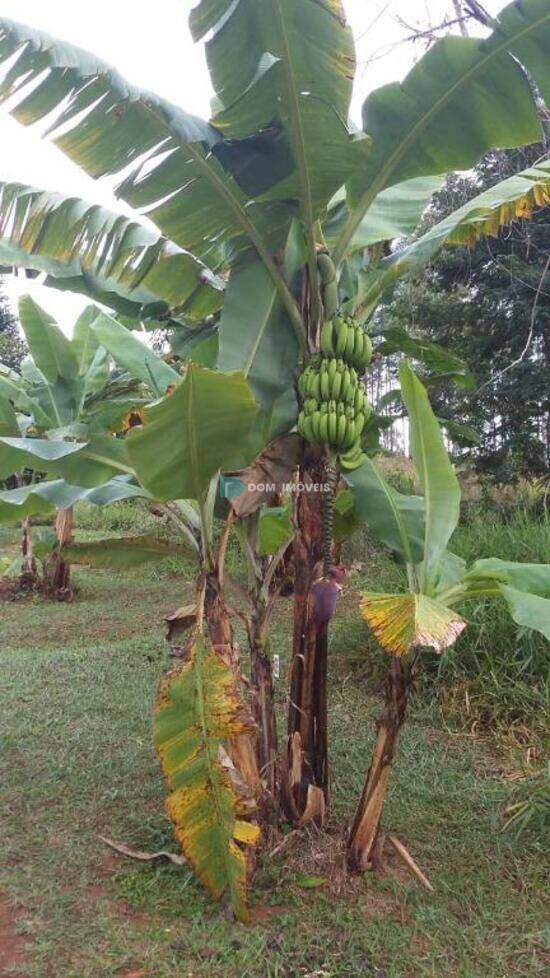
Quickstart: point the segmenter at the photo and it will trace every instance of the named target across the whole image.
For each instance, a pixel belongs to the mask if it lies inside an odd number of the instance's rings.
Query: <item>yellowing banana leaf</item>
[[[217,900],[227,895],[238,920],[248,921],[247,894],[247,858],[245,846],[253,846],[259,841],[260,829],[254,822],[244,820],[243,805],[232,780],[223,746],[229,739],[252,731],[251,720],[236,688],[231,670],[200,635],[189,650],[189,658],[171,670],[160,683],[154,706],[154,740],[160,763],[170,791],[166,807],[174,825],[175,834],[184,855],[209,893]]]
[[[402,656],[418,647],[431,647],[437,652],[441,652],[452,645],[466,626],[464,619],[454,611],[423,594],[387,594],[363,593],[361,603],[361,612],[364,619],[368,623],[381,647],[395,656]]]
[[[516,220],[530,218],[537,208],[547,206],[550,202],[550,161],[546,160],[499,183],[475,197],[417,239],[411,244],[378,263],[372,270],[359,277],[359,292],[356,304],[358,313],[367,316],[377,303],[382,293],[403,275],[416,273],[428,264],[445,245],[463,245],[472,246],[483,237],[498,234],[500,228]]]

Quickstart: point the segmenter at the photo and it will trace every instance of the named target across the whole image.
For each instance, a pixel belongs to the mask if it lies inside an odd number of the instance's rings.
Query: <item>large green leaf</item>
[[[366,316],[377,303],[382,293],[401,276],[418,272],[430,262],[444,245],[464,245],[473,246],[482,236],[498,234],[500,228],[509,224],[514,220],[530,218],[537,207],[542,207],[550,203],[550,161],[546,160],[497,184],[463,205],[408,246],[396,252],[362,276],[358,305]]]
[[[72,543],[64,547],[63,552],[68,562],[119,571],[159,562],[167,558],[176,556],[184,557],[193,552],[188,547],[150,535],[143,535],[136,537],[115,538]]]
[[[370,458],[366,458],[362,466],[352,472],[344,474],[344,478],[350,487],[355,501],[355,512],[356,518],[366,523],[370,532],[393,551],[399,554],[406,563],[415,564],[422,561],[424,552],[424,502],[421,497],[402,494],[389,486],[379,469]]]
[[[425,339],[412,336],[403,327],[389,327],[381,330],[382,341],[377,347],[377,351],[386,356],[399,352],[423,363],[442,376],[460,386],[470,388],[474,387],[474,379],[470,369],[466,362],[444,347]],[[381,406],[380,401],[376,407],[380,410]]]
[[[284,544],[290,542],[293,536],[293,531],[290,506],[284,507],[266,507],[260,512],[258,528],[258,553],[262,556],[275,555]]]
[[[147,215],[164,234],[181,247],[200,256],[215,254],[222,242],[245,236],[257,242],[260,226],[274,234],[278,222],[284,223],[290,212],[286,203],[274,207],[253,202],[248,206],[246,196],[216,158],[216,148],[223,138],[214,127],[154,94],[131,86],[109,65],[85,51],[20,24],[0,18],[0,63],[20,54],[0,88],[0,99],[13,98],[30,82],[40,82],[30,95],[16,102],[10,111],[22,124],[29,125],[49,114],[56,145],[91,176],[117,175],[135,161],[139,166],[117,187],[117,194],[134,208],[147,209]],[[269,169],[270,155],[253,158],[254,170]],[[242,147],[240,155],[246,154],[246,147]]]
[[[433,195],[441,188],[444,179],[441,175],[437,176],[428,175],[413,178],[390,187],[378,194],[364,216],[347,248],[347,253],[351,254],[376,244],[390,240],[409,236],[416,228]],[[323,226],[324,236],[330,247],[336,243],[349,215],[346,200],[345,192],[341,191],[331,203],[328,219]]]
[[[54,319],[39,306],[30,296],[26,295],[19,300],[19,319],[35,364],[47,381],[53,384],[60,378],[69,382],[75,379],[78,372],[78,363],[70,342],[57,325]]]
[[[251,460],[246,442],[252,435],[258,412],[258,408],[244,375],[238,373],[222,374],[191,364],[188,368],[184,379],[173,392],[147,411],[143,429],[132,431],[126,440],[129,456],[142,483],[159,499],[201,499],[211,478],[221,468],[238,469]]]
[[[475,561],[468,569],[464,577],[464,583],[469,587],[475,587],[478,582],[484,582],[493,581],[507,585],[517,590],[533,593],[545,598],[550,598],[550,564],[535,564],[507,561],[496,558],[488,558]]]
[[[100,313],[98,307],[91,305],[83,310],[76,320],[73,330],[72,344],[73,350],[78,362],[79,372],[80,377],[86,375],[93,363],[99,346],[99,343],[95,334],[90,327],[93,322]]]
[[[507,603],[512,619],[520,626],[540,632],[550,641],[550,600],[506,585],[501,585],[500,590]]]
[[[191,14],[191,28],[196,40],[211,32],[206,44],[207,59],[214,88],[222,107],[213,120],[215,125],[230,137],[244,137],[266,129],[280,130],[290,149],[294,165],[293,173],[276,184],[269,195],[282,199],[298,197],[302,219],[309,228],[314,218],[357,165],[367,157],[368,140],[350,137],[347,124],[355,67],[354,45],[341,0],[215,0],[202,0]],[[249,193],[256,194],[255,183],[248,183]]]
[[[424,548],[420,585],[422,592],[429,592],[437,580],[439,562],[458,523],[460,507],[460,487],[444,444],[440,428],[431,408],[425,388],[413,372],[409,365],[405,363],[400,368],[401,387],[409,418],[411,454],[419,481],[424,494],[425,508],[425,525]]]
[[[89,326],[98,341],[111,355],[117,364],[129,373],[131,377],[137,378],[153,390],[157,397],[165,393],[167,388],[180,380],[180,375],[150,348],[138,339],[134,333],[108,315],[100,313]]]
[[[0,492],[0,522],[22,521],[25,517],[52,513],[59,509],[66,509],[81,501],[87,501],[99,506],[105,506],[117,501],[135,498],[151,498],[146,490],[129,482],[127,477],[117,477],[97,489],[87,489],[70,485],[63,480],[47,481]]]
[[[150,304],[156,304],[157,313],[165,316],[169,325],[170,318],[201,319],[219,309],[223,299],[223,285],[203,263],[170,242],[124,216],[81,200],[14,183],[0,183],[0,263],[4,266],[23,267],[47,274],[46,284],[58,289],[79,292],[113,309],[136,318],[146,318]]]
[[[125,442],[106,435],[97,435],[89,442],[83,443],[25,438],[0,437],[0,478],[5,478],[27,468],[61,477],[71,484],[91,488],[100,485],[121,474],[133,474],[133,470],[128,461]]]
[[[220,324],[218,368],[223,371],[240,370],[245,375],[262,406],[268,408],[277,397],[292,387],[295,378],[300,350],[296,334],[275,286],[262,262],[249,257],[246,262],[233,269],[228,286]],[[296,222],[293,222],[283,260],[283,271],[287,282],[292,285],[305,260],[302,236]]]
[[[540,125],[533,96],[520,63],[525,66],[545,96],[550,93],[550,73],[548,67],[548,51],[550,47],[550,5],[548,0],[525,0],[509,4],[494,23],[494,31],[488,38],[481,40],[465,37],[446,37],[437,41],[417,63],[402,83],[386,85],[368,96],[363,108],[363,127],[373,139],[374,148],[368,164],[350,183],[349,194],[352,211],[335,249],[340,259],[372,201],[386,187],[423,174],[440,174],[455,169],[466,169],[491,148],[513,147],[535,142],[540,138]]]
[[[5,396],[0,383],[0,436],[16,437],[20,433],[16,414],[10,400]]]
[[[216,900],[226,893],[239,920],[249,920],[246,898],[247,880],[247,859],[242,844],[254,845],[259,839],[259,827],[242,819],[244,806],[232,782],[228,765],[223,763],[222,749],[229,739],[252,732],[252,724],[230,668],[202,637],[198,637],[190,648],[187,661],[177,664],[161,681],[154,705],[154,740],[160,763],[170,791],[166,807],[174,825],[175,834],[185,856],[203,884]]]

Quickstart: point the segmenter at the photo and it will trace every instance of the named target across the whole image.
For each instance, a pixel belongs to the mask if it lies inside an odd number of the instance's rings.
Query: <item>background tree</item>
[[[26,345],[18,327],[17,320],[10,309],[7,298],[0,291],[0,362],[11,369],[15,369],[19,368],[23,359],[26,354]]]
[[[460,247],[443,250],[423,276],[399,283],[390,302],[379,311],[378,322],[385,329],[399,328],[438,344],[467,361],[475,377],[476,387],[470,388],[442,382],[430,385],[432,402],[439,416],[473,428],[480,439],[477,444],[454,442],[457,456],[473,460],[477,468],[504,480],[519,474],[544,474],[550,469],[550,277],[547,266],[550,249],[550,221],[547,209],[542,209],[529,220],[519,220],[494,237],[481,240],[471,249]],[[494,151],[486,155],[470,176],[450,175],[441,191],[435,195],[423,226],[430,227],[480,192],[546,156],[550,143],[546,142],[515,151]],[[379,365],[371,382],[375,393],[394,385],[396,362],[389,358]]]

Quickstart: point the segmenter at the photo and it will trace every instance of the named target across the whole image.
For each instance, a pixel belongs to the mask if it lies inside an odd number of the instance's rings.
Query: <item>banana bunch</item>
[[[298,431],[307,440],[313,443],[327,443],[337,452],[347,452],[358,444],[364,426],[371,412],[371,406],[360,382],[356,369],[348,364],[343,357],[329,357],[317,354],[310,362],[298,380],[298,388],[302,405],[298,420]]]
[[[369,336],[365,333],[362,327],[350,318],[334,317],[334,319],[325,321],[321,331],[320,344],[322,354],[329,358],[343,358],[348,365],[356,369],[362,375],[372,360],[372,343]]]

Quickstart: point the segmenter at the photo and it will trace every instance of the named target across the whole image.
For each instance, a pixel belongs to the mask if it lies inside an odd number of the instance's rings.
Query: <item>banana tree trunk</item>
[[[72,597],[71,578],[71,571],[70,564],[63,559],[63,548],[72,541],[74,522],[73,506],[65,509],[58,510],[55,523],[55,528],[57,543],[53,566],[50,579],[50,587],[53,594],[60,599],[66,600]]]
[[[210,640],[218,653],[231,668],[235,676],[236,683],[240,686],[242,682],[238,652],[234,639],[229,613],[222,592],[218,570],[205,573],[204,615]],[[246,733],[233,737],[229,745],[228,752],[233,763],[254,797],[260,801],[262,792],[254,739]]]
[[[33,555],[31,532],[31,522],[30,517],[26,517],[22,522],[21,554],[22,558],[21,574],[19,581],[21,587],[28,588],[35,588],[38,577],[36,561]]]
[[[258,601],[252,614],[249,629],[249,638],[251,661],[251,699],[253,715],[258,729],[257,746],[257,755],[259,771],[271,812],[278,803],[278,785],[279,781],[277,759],[278,751],[272,665],[267,635],[267,626],[268,610],[265,602]]]
[[[385,705],[383,713],[377,722],[377,735],[371,762],[363,792],[349,833],[347,857],[349,869],[353,872],[360,873],[374,867],[379,854],[380,826],[391,770],[400,732],[405,720],[410,682],[410,666],[396,657],[392,661],[386,684]]]
[[[299,475],[300,485],[305,486],[297,494],[295,505],[294,567],[295,575],[293,649],[291,665],[290,695],[287,732],[287,750],[283,791],[283,801],[286,814],[294,822],[312,818],[322,823],[328,801],[329,783],[327,733],[327,695],[326,691],[327,669],[328,623],[316,621],[311,589],[314,582],[319,576],[323,552],[323,493],[319,490],[324,478],[324,457],[320,454],[309,457],[301,467]]]

